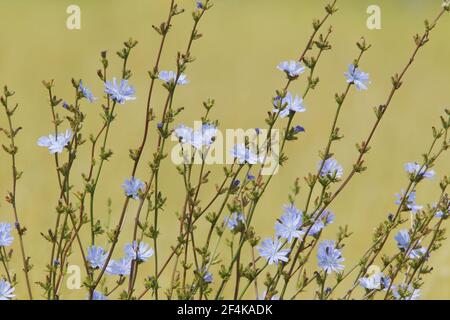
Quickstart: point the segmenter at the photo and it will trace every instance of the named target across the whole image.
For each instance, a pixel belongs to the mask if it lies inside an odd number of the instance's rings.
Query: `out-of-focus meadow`
[[[51,117],[47,94],[40,81],[55,79],[55,94],[71,102],[73,95],[70,78],[82,79],[98,98],[102,96],[102,84],[96,75],[101,51],[108,49],[111,67],[110,75],[120,74],[120,61],[114,54],[130,36],[140,41],[128,62],[134,77],[129,81],[136,87],[138,100],[119,107],[117,120],[113,124],[110,143],[115,155],[106,165],[97,195],[97,216],[107,219],[107,198],[113,199],[111,225],[116,225],[123,199],[122,183],[132,169],[127,150],[137,147],[142,135],[147,89],[149,81],[147,72],[153,65],[160,37],[151,28],[166,18],[169,0],[94,1],[82,0],[0,1],[0,85],[6,84],[16,91],[15,99],[21,104],[15,122],[24,128],[18,139],[20,151],[18,165],[24,172],[18,188],[18,208],[22,221],[28,230],[25,241],[33,266],[32,281],[42,281],[51,246],[39,234],[54,226],[57,184],[52,158],[46,150],[36,145],[37,138],[51,132]],[[336,144],[335,155],[348,173],[357,154],[354,145],[366,136],[374,120],[372,107],[384,102],[391,87],[390,76],[402,69],[413,49],[413,34],[423,31],[423,19],[434,17],[440,8],[441,0],[376,0],[382,11],[382,29],[370,31],[366,26],[367,7],[375,1],[363,0],[338,0],[339,12],[329,20],[333,27],[331,39],[333,50],[325,53],[316,70],[321,82],[305,102],[308,111],[297,116],[295,122],[305,127],[306,131],[297,142],[287,144],[289,161],[274,178],[255,218],[256,230],[261,237],[273,236],[275,219],[279,217],[294,179],[315,170],[319,158],[317,153],[325,144],[335,108],[334,94],[345,89],[344,71],[358,53],[355,43],[363,35],[373,46],[361,62],[361,68],[370,73],[372,84],[367,92],[352,91],[345,105],[340,127],[346,139]],[[197,60],[186,71],[191,84],[177,90],[175,107],[186,107],[176,122],[190,125],[203,114],[201,102],[211,96],[218,103],[211,116],[220,120],[220,128],[261,128],[275,90],[284,84],[284,75],[275,68],[280,61],[297,58],[311,33],[311,20],[322,16],[326,1],[300,0],[216,0],[214,8],[208,12],[199,29],[205,36],[194,44],[193,53]],[[420,160],[431,139],[431,125],[438,125],[438,117],[450,103],[450,44],[449,40],[450,16],[446,16],[432,36],[430,44],[421,53],[382,123],[367,159],[368,171],[354,179],[348,188],[331,208],[336,215],[336,222],[325,231],[324,238],[333,238],[339,225],[348,224],[354,233],[344,251],[346,267],[351,267],[370,244],[372,230],[394,207],[395,194],[408,183],[403,167],[405,162]],[[161,216],[161,260],[169,254],[169,246],[176,243],[174,228],[175,214],[182,206],[184,187],[174,165],[166,161],[161,172],[161,190],[168,197],[167,206]],[[185,49],[192,23],[190,12],[196,1],[180,0],[179,5],[188,11],[175,18],[160,69],[175,69],[176,52]],[[450,298],[450,240],[431,260],[435,268],[423,287],[423,298]],[[449,174],[449,158],[446,154],[435,168],[438,176],[433,182],[425,181],[418,190],[418,202],[434,202],[438,196],[438,179],[445,173]],[[83,103],[83,109],[88,115],[85,137],[100,126],[100,105]],[[6,153],[0,155],[0,194],[5,195],[10,186],[10,165]],[[66,9],[71,3],[81,6],[81,30],[68,30]],[[81,190],[81,173],[87,171],[89,158],[87,143],[74,167],[76,190]],[[201,196],[205,199],[213,193],[222,176],[221,166],[214,166],[209,184]],[[155,143],[149,142],[137,177],[147,180],[149,170],[147,164]],[[19,277],[18,298],[26,298],[17,242],[14,264]],[[134,211],[132,206],[119,246],[130,239]],[[12,213],[6,202],[0,204],[0,221],[13,222]],[[155,113],[160,116],[165,90],[160,87],[154,100]],[[64,289],[65,298],[83,298],[86,292]],[[290,90],[300,94],[306,82],[298,80]],[[298,206],[303,207],[306,188],[304,184]],[[71,262],[80,264],[77,246]],[[151,273],[153,260],[140,269]],[[154,142],[156,123],[152,122],[151,138]],[[165,285],[171,276],[168,271],[162,280]],[[389,245],[392,254],[395,246],[392,238]],[[104,236],[99,244],[107,245]],[[122,255],[119,248],[114,256]],[[311,291],[302,297],[313,296]],[[0,124],[6,119],[2,113]]]

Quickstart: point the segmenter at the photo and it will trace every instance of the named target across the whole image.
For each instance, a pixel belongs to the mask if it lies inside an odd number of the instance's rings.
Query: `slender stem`
[[[380,109],[380,113],[371,130],[366,140],[362,144],[358,157],[352,170],[348,176],[341,184],[337,191],[332,194],[330,198],[321,210],[323,212],[337,197],[345,188],[352,179],[355,174],[359,172],[361,166],[362,166],[364,157],[369,150],[370,144],[381,121],[396,93],[400,88],[404,77],[412,65],[420,49],[428,42],[431,31],[433,30],[440,19],[445,12],[445,9],[442,9],[434,21],[426,31],[422,37],[417,41],[416,46],[410,58],[400,74],[395,77],[396,85],[394,84],[385,103]]]
[[[20,249],[25,277],[29,299],[33,300],[31,285],[29,274],[30,265],[29,264],[29,259],[26,253],[24,244],[23,237],[25,230],[21,226],[20,222],[16,202],[17,204],[17,181],[20,177],[20,174],[17,169],[16,164],[16,159],[17,149],[15,141],[15,137],[20,129],[16,129],[13,127],[12,118],[13,111],[9,109],[8,104],[8,98],[11,94],[7,91],[4,98],[4,104],[6,115],[8,120],[11,155],[12,167],[12,190],[10,194],[10,203],[12,207],[15,221],[15,228],[17,232],[19,239]],[[6,254],[5,257],[6,260]]]
[[[7,255],[6,251],[4,247],[0,247],[0,259],[4,268],[8,281],[11,285],[12,281],[12,279],[10,275],[9,268],[7,264]]]

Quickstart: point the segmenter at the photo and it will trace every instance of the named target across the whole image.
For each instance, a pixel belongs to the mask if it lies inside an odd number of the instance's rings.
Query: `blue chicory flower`
[[[344,269],[344,267],[341,263],[345,260],[342,256],[341,252],[336,247],[335,241],[329,240],[324,240],[319,244],[317,256],[318,260],[318,266],[322,269],[329,274],[333,272],[338,272]]]
[[[12,226],[8,223],[6,223],[2,222],[1,224],[0,222],[0,247],[6,247],[10,246],[13,242],[14,239],[12,235],[11,234],[12,230]]]
[[[38,139],[37,145],[41,147],[45,147],[48,148],[51,154],[60,153],[62,153],[64,149],[69,143],[72,137],[72,132],[69,128],[65,133],[60,133],[56,136],[52,135],[44,136]]]
[[[105,93],[109,95],[112,100],[120,104],[123,104],[128,101],[134,100],[136,99],[135,95],[135,91],[134,87],[133,87],[128,84],[128,80],[122,79],[119,84],[114,76],[112,82],[107,81],[105,84]]]
[[[261,242],[261,246],[258,246],[257,249],[260,255],[267,260],[269,264],[277,264],[281,261],[285,262],[289,261],[287,256],[291,249],[282,249],[283,245],[277,238],[274,239],[268,238]]]
[[[145,188],[145,184],[140,180],[133,177],[129,178],[131,179],[126,179],[122,186],[125,192],[126,196],[134,199],[137,200],[139,199],[139,191],[143,192]]]
[[[345,75],[347,79],[347,83],[351,83],[356,85],[357,90],[367,90],[370,83],[369,76],[369,74],[359,70],[360,69],[356,68],[354,64],[350,64],[348,68],[348,70],[345,74]]]

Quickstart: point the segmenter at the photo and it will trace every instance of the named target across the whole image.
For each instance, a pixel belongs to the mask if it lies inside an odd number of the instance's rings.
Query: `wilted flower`
[[[105,84],[105,93],[109,95],[113,101],[115,101],[120,104],[123,104],[128,101],[136,99],[135,94],[135,89],[131,86],[128,85],[128,80],[122,79],[118,85],[117,80],[114,76],[112,83],[108,81]]]
[[[352,65],[349,65],[348,72],[344,73],[347,79],[347,83],[351,83],[355,84],[356,88],[359,90],[366,90],[369,88],[367,87],[370,83],[369,78],[369,74],[366,73],[361,71],[357,68],[356,68],[354,64],[350,64]]]
[[[39,146],[48,148],[51,154],[60,153],[64,150],[64,146],[65,148],[69,143],[72,137],[72,131],[68,128],[65,133],[59,133],[56,137],[52,135],[44,136],[38,139],[37,145]]]
[[[287,256],[291,249],[281,249],[283,245],[277,238],[274,239],[268,238],[261,242],[261,246],[258,246],[257,248],[261,256],[267,260],[269,264],[277,264],[281,261],[285,262],[289,261]]]

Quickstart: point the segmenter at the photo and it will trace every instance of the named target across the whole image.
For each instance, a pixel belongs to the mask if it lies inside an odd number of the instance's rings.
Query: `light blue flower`
[[[198,150],[202,149],[204,147],[209,148],[214,141],[217,133],[217,129],[214,125],[210,124],[203,124],[201,128],[193,132],[192,139],[190,142],[191,145]]]
[[[326,226],[334,222],[335,218],[335,215],[331,212],[325,210],[325,211],[322,212],[321,217],[323,219],[325,219],[324,224],[325,222],[325,226]]]
[[[130,274],[131,268],[131,260],[125,257],[119,260],[111,260],[108,264],[107,269],[106,267],[106,272],[111,275],[116,275],[125,276]]]
[[[234,212],[231,216],[225,218],[225,222],[226,222],[228,228],[233,231],[239,224],[239,222],[245,223],[245,218],[243,214]]]
[[[140,180],[133,177],[129,178],[131,179],[126,179],[122,186],[123,190],[124,190],[127,197],[130,197],[136,200],[140,199],[139,198],[139,191],[143,192],[145,189],[145,184]]]
[[[203,275],[203,280],[207,283],[212,283],[213,281],[213,277],[211,273],[210,272],[206,272],[204,276]]]
[[[289,61],[283,61],[276,67],[280,70],[285,72],[290,79],[294,79],[298,77],[300,74],[304,73],[305,69],[299,61],[296,61],[293,60]]]
[[[381,278],[380,285],[381,283],[381,288],[386,291],[389,287],[391,283],[391,278],[387,276],[384,276],[384,274]]]
[[[306,110],[303,104],[303,99],[296,95],[294,98],[290,92],[288,92],[284,98],[277,97],[274,102],[274,107],[273,112],[277,113],[278,112],[279,112],[279,116],[282,118],[289,116],[290,112],[305,112]]]
[[[93,294],[92,300],[108,300],[107,297],[100,292],[98,291],[94,291]]]
[[[285,262],[289,261],[287,256],[291,249],[282,249],[283,244],[276,238],[274,239],[268,238],[261,242],[261,246],[257,247],[260,255],[267,260],[269,264],[277,264],[281,261]]]
[[[448,200],[447,205],[445,208],[445,203],[437,212],[436,210],[435,217],[438,218],[448,218],[450,213],[450,200]],[[436,204],[432,207],[435,209],[437,208],[437,204]]]
[[[354,64],[350,64],[348,68],[348,72],[344,73],[347,79],[347,83],[352,83],[356,85],[357,90],[367,90],[370,83],[369,76],[370,75],[366,73],[361,71],[357,68],[356,68]]]
[[[234,145],[231,151],[231,156],[240,164],[242,164],[247,163],[252,165],[260,162],[261,160],[258,156],[243,144],[238,144]]]
[[[12,226],[8,223],[6,223],[2,222],[1,224],[0,222],[0,247],[6,247],[11,245],[14,239],[11,234],[12,230]]]
[[[389,277],[385,276],[383,273],[379,272],[374,274],[367,277],[361,278],[358,280],[360,285],[364,288],[370,290],[377,290],[381,289],[386,290],[389,286],[391,281]]]
[[[344,267],[341,263],[345,260],[342,256],[340,250],[336,249],[335,241],[329,240],[324,240],[319,244],[317,257],[318,259],[318,266],[322,269],[329,274],[333,272],[338,272],[344,269]]]
[[[442,210],[438,210],[435,214],[435,217],[438,218],[442,218],[446,216],[446,215]]]
[[[94,246],[89,246],[87,250],[88,252],[86,259],[90,264],[92,268],[103,268],[106,260],[108,256],[108,254],[102,247]]]
[[[302,222],[302,212],[296,208],[292,205],[284,206],[285,213],[281,217],[275,224],[276,236],[285,239],[290,243],[295,238],[301,238],[299,237],[305,233],[301,230]]]
[[[181,143],[191,143],[191,142],[193,138],[193,129],[185,126],[185,125],[182,124],[180,125],[174,129],[174,133],[175,135]]]
[[[60,153],[62,153],[64,149],[69,143],[72,137],[72,131],[68,128],[65,133],[59,133],[56,137],[52,135],[44,136],[38,139],[37,145],[41,147],[45,147],[48,148],[51,154]]]
[[[323,160],[319,161],[318,168],[322,167],[322,170],[321,168],[320,174],[322,177],[326,176],[330,176],[337,179],[341,179],[343,175],[343,169],[341,165],[336,160],[332,158],[328,158],[323,165],[323,168],[322,166]]]
[[[397,287],[398,286],[392,286],[392,292],[395,299],[400,300],[416,300],[420,298],[421,291],[418,289],[416,289],[411,285],[406,286],[405,284],[402,284]]]
[[[180,143],[186,144],[190,145],[196,149],[199,150],[203,149],[204,147],[209,148],[214,141],[217,134],[217,128],[211,124],[205,123],[198,129],[194,131],[192,128],[187,127],[184,125],[179,125],[174,131],[175,136],[176,136]]]
[[[97,99],[93,94],[88,88],[84,86],[82,81],[80,81],[79,84],[79,89],[85,98],[91,103],[95,102]]]
[[[314,224],[310,227],[306,227],[306,229],[309,229],[308,235],[310,236],[314,236],[320,232],[325,226],[324,222],[320,219],[319,219],[314,222]]]
[[[410,246],[410,240],[411,242],[410,236],[407,229],[401,229],[396,235],[394,239],[397,241],[397,245],[399,249],[404,251],[409,249],[410,250],[408,254],[409,258],[413,259],[417,259],[423,257],[426,253],[426,249],[422,247],[413,248],[413,249],[409,248]]]
[[[152,248],[146,243],[142,241],[138,242],[134,240],[132,244],[127,244],[125,247],[125,254],[128,259],[132,260],[136,260],[139,262],[144,262],[148,260],[153,254],[154,252]]]
[[[159,79],[163,81],[167,84],[172,85],[175,83],[177,77],[177,73],[176,73],[173,71],[161,71],[159,74]],[[185,74],[180,74],[178,78],[177,84],[180,85],[184,85],[188,83],[188,82],[187,78]]]
[[[380,289],[382,275],[381,273],[377,273],[370,276],[361,278],[358,281],[361,286],[366,289],[371,290]]]
[[[404,205],[414,213],[421,210],[424,207],[416,204],[416,193],[415,191],[411,191],[407,196],[405,200],[403,201]],[[396,200],[395,204],[400,205],[402,202],[402,200],[405,196],[405,192],[403,189],[401,193],[396,195],[398,199]]]
[[[410,241],[410,237],[408,231],[409,230],[403,229],[399,231],[394,238],[397,242],[397,245],[399,249],[406,250],[409,246]]]
[[[419,247],[419,248],[414,249],[410,251],[409,255],[409,259],[410,258],[414,260],[414,259],[418,259],[424,257],[427,253],[427,249],[423,247]]]
[[[14,293],[15,289],[16,288],[12,287],[10,283],[6,281],[1,279],[0,282],[0,300],[10,300],[16,296],[12,293]]]
[[[134,100],[136,99],[135,95],[135,91],[134,87],[128,85],[128,80],[122,79],[118,85],[117,80],[114,76],[112,83],[108,81],[105,84],[105,93],[109,95],[113,101],[115,101],[120,104],[123,104],[128,101]]]
[[[414,162],[415,163],[409,163],[405,164],[405,170],[410,174],[414,176],[420,176],[424,178],[432,179],[435,175],[435,171],[433,170],[428,170],[427,172],[427,167]]]
[[[317,220],[316,217],[318,215],[315,215],[311,218],[315,221],[313,225],[310,229],[307,235],[314,236],[320,232],[323,228],[330,224],[334,222],[335,216],[333,213],[328,211],[324,210],[321,214],[319,218]],[[309,227],[304,228],[308,230]]]

